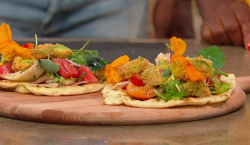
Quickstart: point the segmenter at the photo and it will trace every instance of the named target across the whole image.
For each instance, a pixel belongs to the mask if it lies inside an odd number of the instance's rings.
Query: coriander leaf
[[[182,89],[181,88],[179,92],[177,88],[176,89],[176,85],[180,84],[181,83],[177,80],[172,80],[165,86],[161,86],[159,89],[157,88],[154,89],[157,90],[156,96],[164,100],[164,101],[175,100],[182,100],[185,98],[183,97],[187,95],[186,90]],[[162,91],[162,87],[164,91],[160,92],[161,89]]]
[[[41,68],[42,67],[45,71],[47,73],[57,73],[59,71],[60,65],[55,64],[55,63],[48,59],[39,59],[38,62]]]
[[[225,62],[225,57],[221,50],[220,48],[219,50],[219,48],[215,46],[211,46],[211,47],[204,49],[200,50],[199,54],[198,55],[198,56],[202,55],[203,57],[212,61],[213,63],[213,68],[218,69],[222,68],[224,66]]]
[[[220,70],[216,70],[215,69],[214,74],[218,74],[223,75],[227,77],[228,77],[228,74]]]
[[[164,69],[166,70],[162,70],[161,75],[163,77],[168,80],[169,77],[171,77],[172,72],[171,74],[171,69]]]

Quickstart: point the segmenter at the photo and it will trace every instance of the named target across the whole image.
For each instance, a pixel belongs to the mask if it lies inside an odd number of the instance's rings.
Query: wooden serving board
[[[214,117],[229,113],[239,108],[244,104],[246,97],[245,92],[241,88],[237,87],[233,92],[232,97],[228,100],[224,102],[199,106],[192,106],[176,107],[164,109],[152,109],[136,108],[124,106],[111,106],[103,105],[103,98],[101,93],[95,93],[83,95],[71,96],[61,96],[57,97],[53,96],[37,96],[29,94],[23,94],[12,92],[0,91],[0,116],[16,119],[30,121],[61,124],[97,125],[127,125],[150,124],[158,124],[180,122],[196,120]]]

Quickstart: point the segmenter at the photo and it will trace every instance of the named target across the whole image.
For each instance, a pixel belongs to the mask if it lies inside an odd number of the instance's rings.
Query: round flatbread
[[[66,95],[78,95],[83,94],[96,92],[100,91],[104,88],[106,84],[104,83],[100,83],[80,85],[76,85],[59,87],[47,87],[41,84],[32,84],[25,82],[14,82],[5,80],[1,80],[3,81],[0,81],[0,88],[5,90],[18,92],[21,93],[31,93],[37,95],[59,96]]]
[[[225,83],[229,83],[231,89],[224,93],[219,95],[213,95],[206,97],[201,97],[203,98],[197,97],[190,97],[186,98],[183,100],[175,100],[165,101],[162,99],[158,98],[154,98],[147,100],[143,101],[135,99],[131,97],[123,90],[115,90],[113,85],[108,85],[103,89],[106,91],[102,91],[104,98],[104,104],[111,105],[115,105],[124,104],[128,106],[146,108],[164,108],[177,106],[190,105],[204,105],[208,103],[215,103],[222,102],[230,98],[231,95],[236,86],[235,79],[235,75],[233,74],[229,74],[228,77],[222,76],[220,80]],[[119,104],[114,103],[114,102],[119,102]],[[114,97],[116,101],[113,100]]]

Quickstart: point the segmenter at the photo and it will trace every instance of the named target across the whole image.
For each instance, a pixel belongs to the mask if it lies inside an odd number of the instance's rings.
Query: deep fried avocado
[[[188,58],[187,58],[190,63],[200,72],[201,72],[202,75],[206,77],[204,78],[212,78],[214,74],[215,69],[212,67],[213,63],[212,61],[207,59],[203,58],[203,56],[198,56],[200,57]]]
[[[138,58],[118,67],[119,78],[120,76],[121,80],[123,80],[131,78],[133,74],[140,74],[142,71],[151,66],[148,60],[144,58],[139,56]]]
[[[204,81],[188,81],[190,82],[183,83],[183,88],[186,90],[187,94],[191,95],[192,96],[202,97],[206,97],[211,95],[211,93],[208,87],[206,87],[206,85]]]
[[[153,66],[144,70],[141,75],[141,79],[142,79],[144,84],[150,83],[149,84],[152,86],[162,85],[163,83],[167,81],[166,78],[162,77],[160,71],[161,69],[165,69],[168,68],[168,65],[156,65],[158,66]]]

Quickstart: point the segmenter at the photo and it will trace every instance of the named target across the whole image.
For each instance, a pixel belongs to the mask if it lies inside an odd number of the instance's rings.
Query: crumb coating
[[[133,74],[139,74],[145,69],[151,66],[151,65],[148,60],[144,58],[139,56],[138,58],[118,67],[118,71],[120,79],[123,80],[131,78]]]

